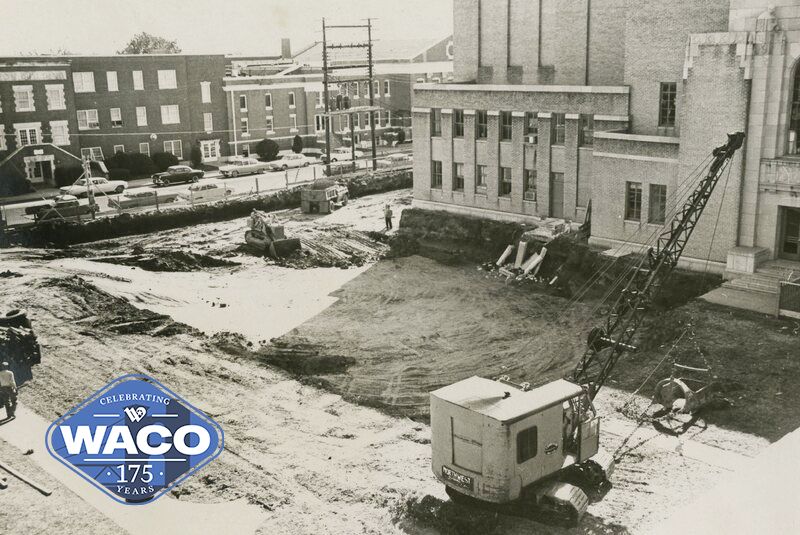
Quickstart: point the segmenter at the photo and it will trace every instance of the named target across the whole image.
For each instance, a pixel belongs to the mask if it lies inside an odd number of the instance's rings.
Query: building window
[[[245,144],[241,145],[242,154],[247,157],[248,156],[250,155],[250,145],[248,144]]]
[[[266,127],[267,133],[274,133],[274,125],[273,116],[266,116]]]
[[[453,112],[453,137],[464,137],[464,115],[463,110],[459,109],[455,109]]]
[[[655,224],[664,224],[666,217],[667,189],[667,185],[651,184],[649,187],[649,205],[648,222]]]
[[[634,221],[640,221],[641,217],[642,189],[642,184],[637,182],[626,182],[626,195],[625,216],[625,220]]]
[[[510,196],[512,189],[512,184],[511,167],[500,167],[499,170],[498,193],[499,196]]]
[[[442,162],[440,161],[433,160],[431,164],[431,188],[442,189]]]
[[[265,96],[265,108],[269,110],[270,109],[272,109],[272,98],[270,93],[266,93]]]
[[[98,113],[96,109],[90,110],[77,110],[78,129],[81,130],[95,129],[99,129],[99,122]]]
[[[501,141],[512,141],[512,113],[507,111],[503,111],[500,113],[501,125]]]
[[[213,114],[210,112],[206,112],[203,114],[204,124],[204,128],[205,132],[209,132],[213,131]]]
[[[325,129],[325,125],[324,116],[320,115],[315,115],[314,118],[315,125],[315,129],[317,132],[324,131]]]
[[[241,112],[247,112],[247,96],[245,95],[240,95],[239,98],[239,108]]]
[[[139,143],[139,152],[142,154],[150,155],[150,147],[149,143]]]
[[[99,161],[104,159],[102,149],[101,147],[90,147],[86,148],[81,148],[81,155],[82,159],[86,159],[95,161]]]
[[[120,108],[111,108],[110,111],[111,123],[112,127],[123,127],[123,122]]]
[[[181,140],[172,140],[168,141],[164,141],[164,152],[170,153],[177,157],[179,160],[183,158],[182,148],[182,144]]]
[[[296,106],[295,98],[295,94],[292,90],[292,92],[289,92],[288,96],[289,100],[289,107],[291,108],[295,108]]]
[[[384,80],[384,96],[386,97],[390,96],[390,81],[388,80]]]
[[[106,71],[107,84],[107,88],[109,92],[115,92],[119,90],[118,85],[117,71]]]
[[[201,103],[211,103],[211,83],[207,81],[200,82],[201,88]]]
[[[378,96],[380,96],[380,82],[376,79],[373,83],[373,95],[377,97]]]
[[[4,125],[0,124],[0,151],[8,150],[7,149],[7,147],[5,137]]]
[[[316,106],[320,108],[324,107],[324,93],[325,92],[321,91],[317,93],[317,97]]]
[[[18,146],[23,147],[21,146],[33,145],[39,143],[38,134],[38,127],[29,127],[17,127],[17,136]]]
[[[177,89],[176,71],[174,70],[158,70],[158,85],[159,89]]]
[[[147,118],[147,112],[146,107],[142,106],[140,107],[136,107],[137,126],[147,126],[148,123]]]
[[[391,111],[387,111],[386,113],[387,113],[385,121],[385,125],[387,126],[391,126],[392,122],[392,115]]]
[[[433,108],[431,111],[431,136],[436,137],[441,136],[441,109],[437,108]]]
[[[115,145],[114,144],[113,149],[114,154],[119,153],[123,153],[125,152],[124,145]]]
[[[565,129],[566,123],[565,114],[561,113],[553,113],[552,116],[553,131],[552,144],[555,145],[564,145],[565,141]]]
[[[359,99],[360,97],[359,87],[359,83],[354,81],[351,85],[351,94],[353,99]]]
[[[249,119],[245,117],[241,117],[243,118],[240,118],[240,132],[244,135],[249,135]]]
[[[523,187],[524,185],[523,199],[526,201],[536,201],[536,182],[537,174],[535,169],[523,169]]]
[[[520,464],[535,457],[537,453],[538,436],[537,427],[533,425],[533,427],[520,431],[517,435],[517,462]]]
[[[68,121],[50,121],[50,127],[52,139],[52,143],[59,146],[70,145],[68,129]]]
[[[356,129],[360,129],[361,127],[361,115],[357,113],[353,115],[354,121],[354,128]]]
[[[464,163],[454,163],[453,168],[453,190],[458,191],[463,191],[465,183],[464,172]]]
[[[536,112],[525,112],[525,143],[536,144],[538,143],[538,120]]]
[[[35,111],[34,99],[32,86],[13,86],[13,90],[15,102],[15,108],[17,112],[24,112]]]
[[[488,136],[488,115],[486,110],[476,110],[476,138],[481,139],[486,139]]]
[[[487,184],[488,173],[488,169],[486,165],[476,165],[476,189],[481,188],[485,189]]]
[[[48,110],[65,110],[66,108],[64,86],[60,84],[56,85],[46,85],[46,90],[48,106]]]
[[[580,120],[580,146],[593,146],[594,130],[594,116],[591,114],[582,114],[579,116]]]
[[[132,71],[134,90],[144,90],[143,75],[142,71]]]
[[[297,118],[296,114],[291,114],[289,115],[290,123],[290,133],[294,133],[298,132],[297,122]]]
[[[180,124],[179,105],[161,105],[161,114],[162,124],[166,125],[169,124]]]
[[[74,91],[77,93],[94,92],[95,90],[94,79],[93,72],[73,72],[72,75],[73,79]]]
[[[676,102],[677,84],[674,82],[661,82],[660,87],[659,112],[659,119],[658,126],[663,127],[675,127]]]
[[[201,147],[202,157],[203,161],[215,160],[219,159],[219,143],[215,140],[205,140],[201,142]]]

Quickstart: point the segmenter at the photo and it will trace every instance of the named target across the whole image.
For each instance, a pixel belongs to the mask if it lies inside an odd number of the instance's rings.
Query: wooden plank
[[[43,495],[48,496],[52,494],[52,491],[40,484],[36,482],[12,468],[6,464],[0,461],[0,468],[1,468],[18,479],[26,483],[38,491]]]

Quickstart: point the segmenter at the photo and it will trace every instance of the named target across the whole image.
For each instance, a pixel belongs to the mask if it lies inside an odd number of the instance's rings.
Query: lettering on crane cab
[[[50,454],[114,499],[127,504],[139,504],[150,503],[219,455],[224,443],[223,431],[217,423],[153,379],[140,375],[128,375],[113,381],[50,426],[47,432],[46,443]]]

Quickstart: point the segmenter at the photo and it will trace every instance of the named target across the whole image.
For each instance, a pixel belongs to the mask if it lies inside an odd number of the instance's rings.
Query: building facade
[[[608,247],[649,243],[690,191],[696,168],[731,131],[746,131],[746,140],[712,197],[684,254],[685,264],[731,272],[752,270],[759,261],[769,258],[800,260],[800,158],[796,157],[800,124],[800,22],[800,0],[786,0],[770,10],[769,2],[757,0],[678,0],[668,3],[653,0],[561,1],[551,0],[457,0],[454,12],[454,84],[418,84],[414,91],[415,205],[502,219],[535,221],[535,217],[558,217],[582,222],[592,202],[592,243]]]

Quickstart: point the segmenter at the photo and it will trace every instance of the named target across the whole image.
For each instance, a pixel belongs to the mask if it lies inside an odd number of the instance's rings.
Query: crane
[[[474,376],[431,392],[432,470],[454,500],[494,506],[502,511],[547,513],[562,519],[578,522],[586,510],[592,490],[608,481],[614,469],[614,459],[599,448],[600,420],[592,402],[623,354],[635,350],[633,338],[645,314],[678,261],[723,172],[744,141],[744,132],[729,133],[727,143],[713,150],[708,170],[635,269],[615,301],[603,323],[589,331],[586,350],[569,376],[532,389],[529,383],[514,384],[507,376],[492,380]]]

